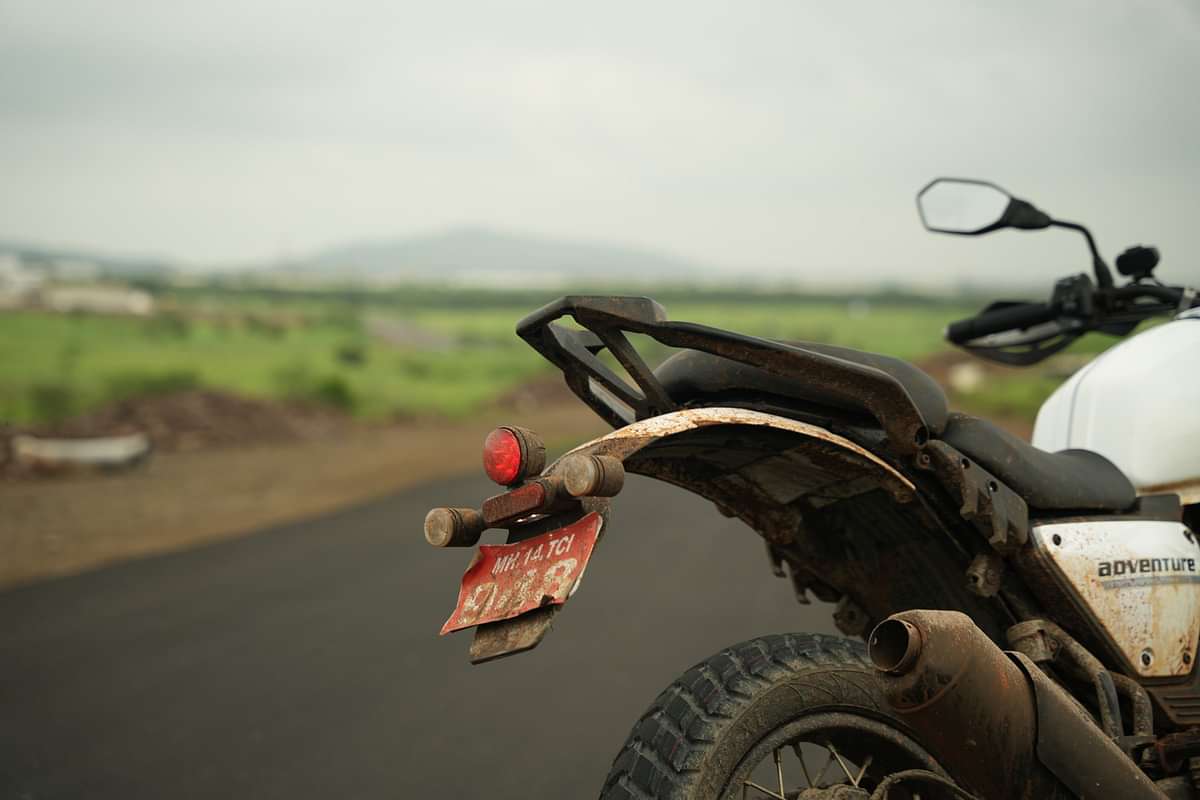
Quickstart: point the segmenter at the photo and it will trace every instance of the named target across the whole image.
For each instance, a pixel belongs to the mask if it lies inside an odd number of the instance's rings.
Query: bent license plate
[[[602,524],[601,516],[594,511],[568,526],[513,544],[481,545],[472,562],[463,576],[456,608],[440,631],[441,635],[485,623],[508,619],[541,607],[564,604],[578,585],[592,552]]]

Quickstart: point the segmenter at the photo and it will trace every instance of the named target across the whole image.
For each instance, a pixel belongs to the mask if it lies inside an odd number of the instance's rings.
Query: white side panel
[[[1164,677],[1189,674],[1196,656],[1197,639],[1200,634],[1200,550],[1193,535],[1179,522],[1124,520],[1060,523],[1036,526],[1032,530],[1033,545],[1045,554],[1065,586],[1075,594],[1142,677]]]
[[[1077,447],[1097,452],[1114,462],[1140,491],[1175,491],[1188,496],[1200,492],[1200,318],[1182,318],[1143,332],[1105,352],[1073,376],[1048,399],[1039,412],[1032,441],[1035,446],[1048,452]]]

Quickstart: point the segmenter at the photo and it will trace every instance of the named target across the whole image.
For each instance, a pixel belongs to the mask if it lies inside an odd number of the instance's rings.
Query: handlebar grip
[[[987,335],[1014,329],[1021,329],[1056,319],[1059,315],[1057,308],[1043,303],[1028,303],[990,311],[985,311],[974,317],[950,323],[946,329],[945,338],[956,345]]]

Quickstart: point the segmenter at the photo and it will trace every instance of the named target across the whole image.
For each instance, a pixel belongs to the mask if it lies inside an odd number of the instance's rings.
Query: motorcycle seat
[[[754,394],[774,396],[854,412],[866,412],[866,407],[854,407],[830,394],[821,383],[806,375],[784,376],[774,374],[753,366],[696,350],[682,350],[664,361],[654,372],[671,399],[680,404]],[[900,359],[833,345],[804,342],[782,342],[798,347],[877,369],[895,378],[905,389],[931,435],[938,436],[944,428],[949,414],[946,396],[937,382],[918,368]]]
[[[1084,510],[1125,510],[1133,506],[1137,497],[1135,488],[1121,470],[1104,456],[1088,450],[1076,449],[1053,452],[1041,450],[985,420],[959,413],[952,413],[940,438],[993,474],[1021,496],[1031,508],[1049,511]]]
[[[1121,470],[1099,454],[1087,450],[1044,451],[980,418],[949,412],[946,396],[935,380],[913,365],[896,358],[831,345],[802,342],[787,342],[799,347],[879,369],[895,378],[905,388],[932,436],[949,444],[1014,489],[1034,510],[1055,511],[1078,510],[1126,510],[1136,502],[1136,490]],[[822,390],[821,382],[805,376],[782,376],[745,364],[700,351],[684,350],[665,360],[654,372],[670,398],[679,404],[719,402],[723,400],[770,396],[853,412],[866,412],[865,407],[856,408]]]

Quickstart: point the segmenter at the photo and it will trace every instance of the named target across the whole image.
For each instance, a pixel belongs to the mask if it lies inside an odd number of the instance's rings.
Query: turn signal
[[[485,439],[483,454],[483,466],[488,477],[497,483],[506,486],[511,486],[520,482],[530,475],[540,473],[545,465],[545,447],[540,437],[527,429],[505,425],[494,430]]]
[[[562,461],[561,472],[567,492],[574,497],[614,497],[623,489],[625,474],[622,462],[612,456],[575,454],[567,457]]]
[[[427,514],[424,524],[424,533],[428,543],[436,547],[469,547],[474,546],[487,526],[481,513],[471,508],[443,508],[434,508]]]

